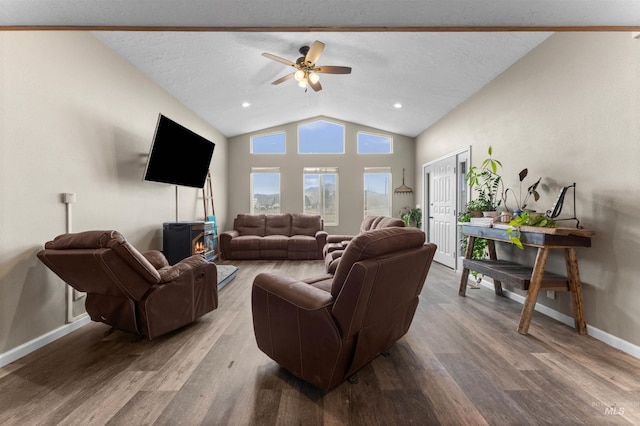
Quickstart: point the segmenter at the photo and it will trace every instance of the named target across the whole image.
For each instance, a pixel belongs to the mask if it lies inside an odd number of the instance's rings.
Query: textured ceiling
[[[83,0],[0,0],[0,27],[49,26],[117,27],[173,27],[179,31],[93,31],[96,36],[224,134],[231,136],[320,115],[332,117],[414,137],[474,93],[548,37],[550,32],[487,32],[446,31],[442,32],[424,31],[425,27],[512,26],[560,27],[573,26],[637,26],[640,22],[640,0],[554,0],[550,1],[498,0],[491,1],[411,0],[399,1],[359,0],[240,2],[236,0],[195,0],[189,1],[141,0],[88,2]],[[317,64],[352,66],[351,75],[321,75],[322,92],[305,91],[292,80],[273,87],[270,82],[294,70],[290,67],[264,58],[259,54],[267,52],[295,61],[300,46],[319,40],[327,45]],[[181,27],[206,27],[212,31],[184,31]],[[260,27],[263,31],[240,31],[248,27]],[[399,27],[404,30],[415,26],[418,31],[396,31]],[[393,109],[394,102],[402,102],[403,108]],[[242,108],[242,102],[251,102],[250,108]]]

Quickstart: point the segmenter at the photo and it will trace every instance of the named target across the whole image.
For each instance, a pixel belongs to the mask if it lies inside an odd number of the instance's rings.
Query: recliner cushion
[[[65,250],[66,249],[86,249],[109,248],[115,252],[128,264],[146,280],[152,283],[156,283],[160,282],[160,276],[155,267],[117,231],[113,230],[105,231],[88,231],[76,233],[69,233],[60,235],[45,244],[45,249]]]
[[[337,297],[354,263],[370,258],[377,257],[390,253],[417,247],[424,245],[425,239],[425,233],[416,228],[396,227],[391,227],[365,232],[358,235],[349,243],[341,257],[335,273],[334,279],[331,290],[332,297]]]

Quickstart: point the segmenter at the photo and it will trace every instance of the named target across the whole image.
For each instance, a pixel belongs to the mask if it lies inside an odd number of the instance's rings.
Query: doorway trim
[[[436,163],[455,157],[456,161],[456,173],[455,196],[456,216],[463,210],[466,204],[471,198],[471,194],[463,176],[468,170],[471,164],[471,147],[470,145],[422,164],[422,192],[423,230],[427,235],[427,240],[430,241],[429,217],[432,216],[429,202],[430,178],[428,169]],[[457,247],[455,258],[455,263],[454,270],[458,271],[462,268],[460,258],[462,254],[458,252],[459,247]],[[459,242],[461,237],[459,227],[455,225],[455,241]]]

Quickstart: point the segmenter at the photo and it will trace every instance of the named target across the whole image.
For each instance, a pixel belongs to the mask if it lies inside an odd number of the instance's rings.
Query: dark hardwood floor
[[[131,335],[118,331],[106,335],[107,325],[92,323],[0,370],[0,425],[151,425],[399,425],[408,424],[431,425],[640,425],[640,360],[628,355],[536,312],[528,336],[519,335],[516,330],[522,306],[487,289],[469,290],[465,299],[458,296],[458,275],[439,265],[433,264],[411,330],[391,350],[358,372],[356,385],[346,382],[326,395],[287,373],[257,349],[253,335],[250,306],[250,287],[257,272],[272,271],[301,278],[322,274],[324,262],[232,262],[240,268],[237,278],[220,291],[219,308],[185,328],[153,340],[138,341]]]

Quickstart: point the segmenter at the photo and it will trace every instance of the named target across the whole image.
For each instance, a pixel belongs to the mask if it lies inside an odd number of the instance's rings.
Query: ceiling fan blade
[[[287,65],[295,67],[295,63],[292,62],[288,60],[272,54],[265,52],[261,55],[265,57],[284,64]]]
[[[352,69],[350,68],[352,67],[338,66],[317,66],[319,67],[314,67],[314,71],[318,73],[335,74],[350,74]]]
[[[292,74],[288,74],[276,80],[271,83],[272,85],[276,85],[293,78],[294,76],[293,72]]]
[[[305,63],[311,65],[315,64],[322,53],[326,44],[316,40],[311,44],[310,48],[305,57]]]
[[[319,81],[318,81],[315,83],[314,83],[309,80],[308,84],[313,90],[317,92],[323,89],[322,88],[322,87]]]

